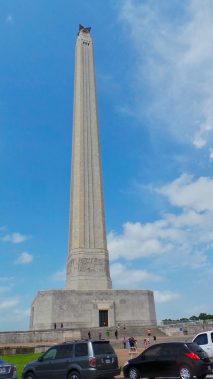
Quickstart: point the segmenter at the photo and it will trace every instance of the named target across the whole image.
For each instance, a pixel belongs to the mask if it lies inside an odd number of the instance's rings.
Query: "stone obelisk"
[[[69,251],[67,267],[66,289],[108,289],[112,288],[109,270],[109,261],[106,238],[103,193],[100,147],[97,103],[93,43],[90,33],[90,29],[80,25],[76,47],[74,98],[72,154],[71,202],[70,231]]]
[[[131,327],[136,334],[136,326],[139,334],[142,326],[156,326],[156,318],[153,292],[149,290],[138,289],[136,290],[128,289],[128,280],[126,281],[127,289],[112,289],[112,285],[109,270],[109,260],[106,239],[100,147],[96,91],[93,44],[89,28],[80,26],[76,47],[73,127],[72,152],[72,175],[69,253],[67,263],[67,273],[65,289],[54,289],[39,291],[32,302],[30,320],[30,330],[35,330],[63,329],[64,338],[77,338],[76,333],[80,334],[80,330],[107,326],[115,328],[118,324],[126,327],[131,335]]]

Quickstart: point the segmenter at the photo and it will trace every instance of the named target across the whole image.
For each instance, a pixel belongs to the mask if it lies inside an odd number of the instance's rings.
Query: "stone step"
[[[143,339],[147,337],[147,329],[151,329],[151,335],[150,340],[154,334],[157,337],[161,336],[165,336],[165,332],[164,334],[159,328],[155,327],[151,327],[149,328],[145,327],[131,326],[132,327],[120,328],[117,329],[118,333],[118,339],[119,341],[123,341],[124,336],[127,337],[134,336],[132,337],[139,336]],[[83,328],[80,330],[81,334],[81,338],[86,339],[88,338],[88,333],[90,330],[91,338],[95,339],[99,339],[99,335],[101,334],[100,338],[104,338],[117,341],[116,340],[115,335],[116,328],[114,327],[101,327],[97,328],[91,328],[89,329]]]

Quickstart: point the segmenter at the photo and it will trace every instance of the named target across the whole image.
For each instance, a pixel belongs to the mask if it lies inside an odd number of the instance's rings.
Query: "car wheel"
[[[192,379],[192,374],[190,368],[187,366],[183,366],[181,367],[180,367],[179,371],[179,375],[181,379]]]
[[[72,373],[71,371],[68,377],[68,379],[81,379],[81,377],[80,373],[76,371],[72,371]]]
[[[140,374],[138,370],[136,369],[138,368],[132,367],[129,369],[128,376],[128,378],[131,379],[140,379]]]
[[[31,372],[30,372],[26,373],[26,375],[24,377],[24,379],[35,379],[35,375]]]

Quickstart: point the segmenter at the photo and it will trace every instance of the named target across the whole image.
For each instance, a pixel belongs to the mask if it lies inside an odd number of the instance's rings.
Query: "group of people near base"
[[[132,336],[133,337],[128,337],[124,336],[123,339],[123,347],[124,349],[128,348],[132,351],[136,351],[137,349],[137,340]],[[150,339],[152,338],[154,343],[155,343],[157,339],[155,335],[152,336],[151,329],[148,329],[147,332],[147,337],[145,338],[144,339],[142,343],[144,348],[146,349],[150,344],[151,343]],[[114,334],[117,341],[118,338],[118,329],[116,327]],[[106,329],[105,333],[107,338],[108,339],[110,335],[109,329]],[[99,340],[103,339],[102,338],[102,333],[100,330],[99,335]],[[88,338],[91,339],[91,333],[92,332],[88,331]]]
[[[133,351],[137,349],[137,340],[133,337],[128,337],[130,338],[124,337],[123,340],[123,344],[125,349],[126,347]]]
[[[132,350],[138,349],[137,348],[137,340],[133,337],[129,337],[129,338],[124,336],[123,341],[123,349],[128,348]],[[143,342],[142,343],[144,348],[147,348],[150,344],[151,343],[150,338],[151,338],[150,335],[147,336],[149,337],[144,338]],[[152,337],[153,339],[153,341],[151,342],[155,343],[157,339],[155,335]]]

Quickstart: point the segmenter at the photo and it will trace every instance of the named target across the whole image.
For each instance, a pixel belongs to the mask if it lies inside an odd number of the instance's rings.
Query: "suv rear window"
[[[71,344],[66,344],[59,346],[59,347],[56,358],[58,358],[59,359],[72,357],[73,353],[73,345]]]
[[[93,350],[95,355],[108,354],[114,354],[114,351],[112,347],[109,342],[94,342],[92,343],[93,347]]]
[[[88,347],[87,343],[77,343],[75,346],[75,356],[79,356],[77,357],[84,356],[88,356]]]

